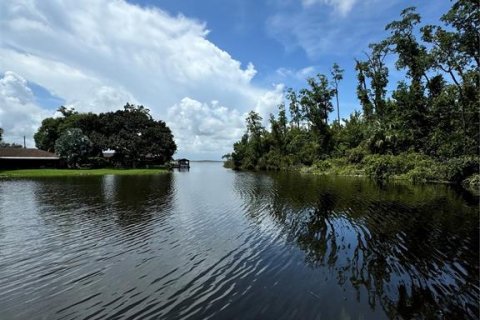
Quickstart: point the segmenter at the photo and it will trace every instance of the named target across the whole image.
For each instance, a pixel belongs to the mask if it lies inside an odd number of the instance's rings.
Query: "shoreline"
[[[166,169],[121,169],[104,168],[100,169],[27,169],[5,170],[0,170],[0,179],[5,178],[26,178],[49,177],[76,177],[93,176],[116,175],[145,175],[164,174],[170,171]]]
[[[368,178],[377,181],[402,181],[417,184],[428,184],[426,183],[457,185],[474,194],[480,195],[480,175],[477,170],[479,159],[475,157],[461,157],[442,162],[421,154],[402,154],[397,156],[389,155],[369,155],[358,161],[349,161],[347,157],[332,158],[315,161],[311,166],[303,165],[289,166],[255,167],[254,169],[240,168],[235,168],[231,162],[226,161],[223,166],[234,170],[259,171],[294,171],[304,174],[331,176],[352,177]]]

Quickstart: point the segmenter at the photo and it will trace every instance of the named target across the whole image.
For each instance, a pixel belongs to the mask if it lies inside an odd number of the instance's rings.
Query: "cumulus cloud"
[[[194,107],[184,101],[197,101],[216,110],[210,101],[216,101],[230,111],[227,115],[234,117],[253,108],[268,113],[281,95],[280,87],[264,88],[251,84],[257,70],[252,63],[243,65],[208,40],[208,29],[204,23],[182,16],[174,16],[155,8],[145,8],[130,4],[122,0],[54,0],[50,1],[32,0],[19,0],[14,3],[0,2],[0,25],[2,32],[0,39],[0,72],[10,70],[30,81],[37,83],[79,110],[99,112],[121,108],[127,101],[142,104],[151,109],[154,117],[174,124],[178,119],[170,110],[177,110],[179,106]],[[173,130],[176,136],[192,134],[212,141],[210,149],[215,148],[214,140],[223,143],[225,133],[211,133],[206,130],[195,132]],[[191,144],[190,140],[176,142],[193,155],[205,146],[200,143]],[[208,113],[212,125],[219,121],[235,121],[215,117],[215,113]],[[185,122],[194,121],[195,113],[184,110]],[[232,143],[237,136],[228,135]],[[9,106],[5,112],[12,112]]]
[[[27,137],[27,144],[30,148],[34,146],[31,134],[36,130],[45,116],[52,116],[48,111],[44,110],[35,104],[33,92],[29,87],[26,80],[13,72],[7,71],[0,79],[0,127],[4,129],[4,134],[3,138],[6,142],[13,143],[23,144],[23,136]]]
[[[244,124],[245,114],[241,114],[237,109],[230,109],[222,105],[217,101],[212,101],[209,103],[203,103],[190,98],[184,98],[179,103],[175,104],[168,109],[168,119],[170,119],[170,126],[176,134],[175,139],[179,142],[179,148],[186,153],[199,152],[202,157],[208,157],[219,153],[223,154],[228,153],[232,146],[231,141],[238,138],[245,131]]]

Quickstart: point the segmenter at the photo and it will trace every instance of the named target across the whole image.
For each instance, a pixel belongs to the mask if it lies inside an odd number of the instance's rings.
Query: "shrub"
[[[462,183],[464,187],[473,191],[477,194],[480,194],[480,174],[474,174],[463,181],[463,183]]]
[[[314,169],[317,171],[321,172],[325,172],[331,169],[332,167],[332,165],[330,161],[328,160],[317,160],[319,161],[315,161],[315,162],[313,165]]]
[[[89,157],[87,161],[89,166],[92,168],[104,168],[110,166],[110,162],[104,158],[102,157]]]
[[[356,164],[361,163],[362,159],[363,160],[367,153],[366,152],[361,146],[346,151],[347,161],[352,164]]]
[[[479,173],[479,169],[480,163],[478,156],[464,156],[460,157],[451,159],[446,162],[446,171],[445,176],[448,181],[456,182],[460,182],[472,175]]]
[[[396,176],[404,175],[418,166],[428,167],[434,165],[434,161],[428,158],[427,156],[415,153],[405,153],[397,156],[391,155],[367,155],[362,162],[365,168],[365,173],[369,176],[375,179],[384,180]],[[422,170],[417,173],[421,175]]]

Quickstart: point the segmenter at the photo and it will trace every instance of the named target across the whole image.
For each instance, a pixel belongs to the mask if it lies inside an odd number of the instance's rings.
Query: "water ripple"
[[[0,309],[4,319],[271,319],[322,318],[475,318],[478,313],[478,217],[475,206],[446,187],[379,186],[367,181],[307,177],[294,174],[258,174],[228,171],[215,164],[200,164],[190,171],[157,176],[95,177],[68,179],[22,180],[0,181]]]

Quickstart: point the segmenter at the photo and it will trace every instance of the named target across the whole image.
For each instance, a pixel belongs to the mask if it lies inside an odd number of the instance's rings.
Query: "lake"
[[[478,197],[444,185],[379,184],[365,179],[314,176],[295,173],[263,173],[237,172],[222,168],[222,163],[192,163],[190,171],[148,176],[117,176],[0,180],[0,319],[7,319],[388,319],[477,319],[479,310],[479,230]]]

